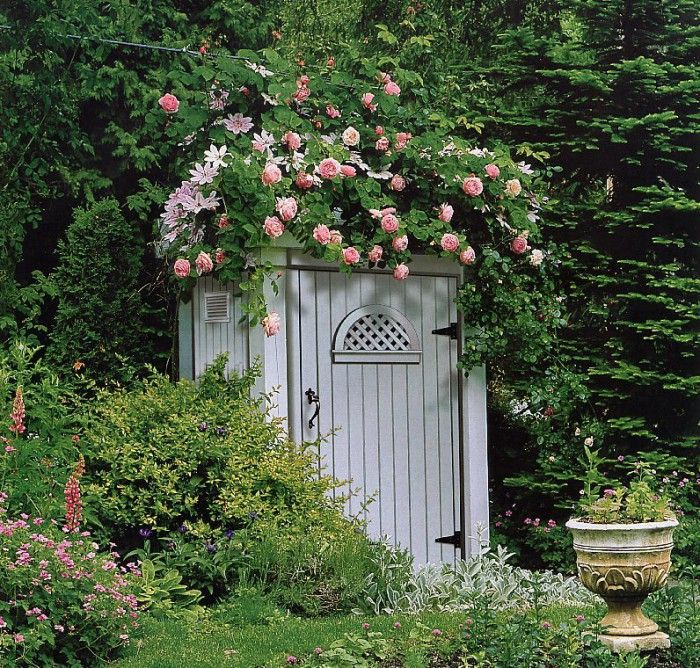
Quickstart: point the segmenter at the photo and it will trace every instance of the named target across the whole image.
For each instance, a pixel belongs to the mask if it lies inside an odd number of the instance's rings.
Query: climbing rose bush
[[[35,666],[79,666],[109,657],[117,648],[128,643],[131,631],[137,624],[138,613],[134,584],[139,572],[134,568],[118,567],[116,553],[101,552],[97,543],[92,541],[88,532],[68,531],[51,522],[22,513],[17,519],[11,519],[7,514],[5,493],[0,493],[0,665]]]
[[[241,286],[257,295],[247,301],[252,321],[261,322],[267,313],[260,289],[265,273],[275,278],[270,268],[261,265],[252,251],[271,243],[288,231],[308,253],[349,272],[358,267],[387,268],[397,280],[410,279],[410,260],[415,251],[433,253],[469,265],[478,264],[486,248],[508,254],[533,272],[545,255],[532,245],[538,238],[539,201],[533,189],[531,166],[514,160],[505,146],[480,147],[462,136],[455,122],[429,110],[411,89],[420,86],[419,77],[408,72],[386,73],[367,61],[354,62],[343,72],[334,60],[313,69],[270,50],[260,54],[242,51],[237,57],[220,59],[217,69],[204,64],[199,68],[206,90],[183,89],[176,104],[160,102],[167,135],[187,152],[182,168],[185,179],[168,197],[161,218],[162,246],[171,258],[174,275],[186,285],[199,275],[213,273],[222,280],[240,281],[244,270],[250,271]]]

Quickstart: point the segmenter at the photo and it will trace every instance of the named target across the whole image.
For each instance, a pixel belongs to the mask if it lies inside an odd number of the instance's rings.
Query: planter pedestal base
[[[630,636],[608,635],[603,634],[598,637],[601,642],[609,648],[612,652],[619,653],[624,653],[634,651],[647,651],[659,649],[666,649],[670,647],[670,640],[668,635],[660,631],[651,634],[636,636]]]

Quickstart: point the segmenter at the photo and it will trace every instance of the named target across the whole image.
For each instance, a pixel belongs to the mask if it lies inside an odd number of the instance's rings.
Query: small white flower
[[[538,249],[533,249],[529,257],[529,261],[532,266],[539,266],[543,261],[545,256],[544,252]]]
[[[213,168],[225,167],[227,166],[225,159],[229,157],[228,151],[225,145],[217,149],[215,145],[211,144],[209,149],[205,153],[204,157],[206,162],[211,164]]]
[[[386,170],[379,172],[375,172],[370,170],[366,172],[368,177],[379,180],[390,180],[393,176],[393,172]]]
[[[585,444],[588,448],[589,447],[593,446],[594,441],[593,437],[590,437],[590,436],[585,439],[584,440],[584,446]]]
[[[279,99],[279,94],[277,94],[273,97],[265,93],[261,93],[261,95],[263,99],[268,105],[272,106],[276,106],[280,104]]]
[[[577,427],[575,430],[574,435],[576,436],[580,436],[581,432],[580,428]]]
[[[271,77],[274,73],[266,68],[262,65],[254,63],[250,61],[246,60],[245,63],[246,67],[247,67],[258,74],[264,78]]]

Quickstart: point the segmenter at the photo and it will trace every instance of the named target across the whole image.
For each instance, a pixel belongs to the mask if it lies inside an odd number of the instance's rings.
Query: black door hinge
[[[461,531],[457,530],[453,535],[440,537],[434,540],[436,543],[449,544],[453,545],[458,548],[461,547]]]
[[[457,338],[457,323],[453,321],[449,326],[442,328],[432,330],[432,334],[437,335],[441,335],[448,336],[455,341]]]

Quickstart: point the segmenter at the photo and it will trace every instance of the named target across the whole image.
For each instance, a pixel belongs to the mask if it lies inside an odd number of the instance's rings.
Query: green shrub
[[[75,210],[73,221],[67,229],[66,237],[58,243],[58,265],[53,277],[57,292],[58,306],[47,352],[49,359],[67,373],[76,362],[82,362],[86,371],[94,378],[124,380],[120,371],[125,357],[137,363],[147,359],[140,332],[143,310],[138,281],[142,262],[142,247],[137,226],[125,220],[115,199],[106,199],[97,202],[89,208]]]
[[[184,524],[192,535],[205,538],[220,536],[226,531],[249,527],[252,534],[261,535],[277,530],[290,534],[306,532],[311,526],[343,524],[338,504],[326,494],[336,484],[331,478],[318,476],[317,458],[311,448],[290,443],[279,419],[272,419],[260,401],[249,398],[254,371],[227,381],[224,376],[225,359],[222,355],[197,384],[184,380],[173,384],[164,376],[155,374],[130,391],[120,389],[100,391],[84,420],[87,467],[87,494],[100,511],[102,528],[126,546],[141,531],[174,532]]]

